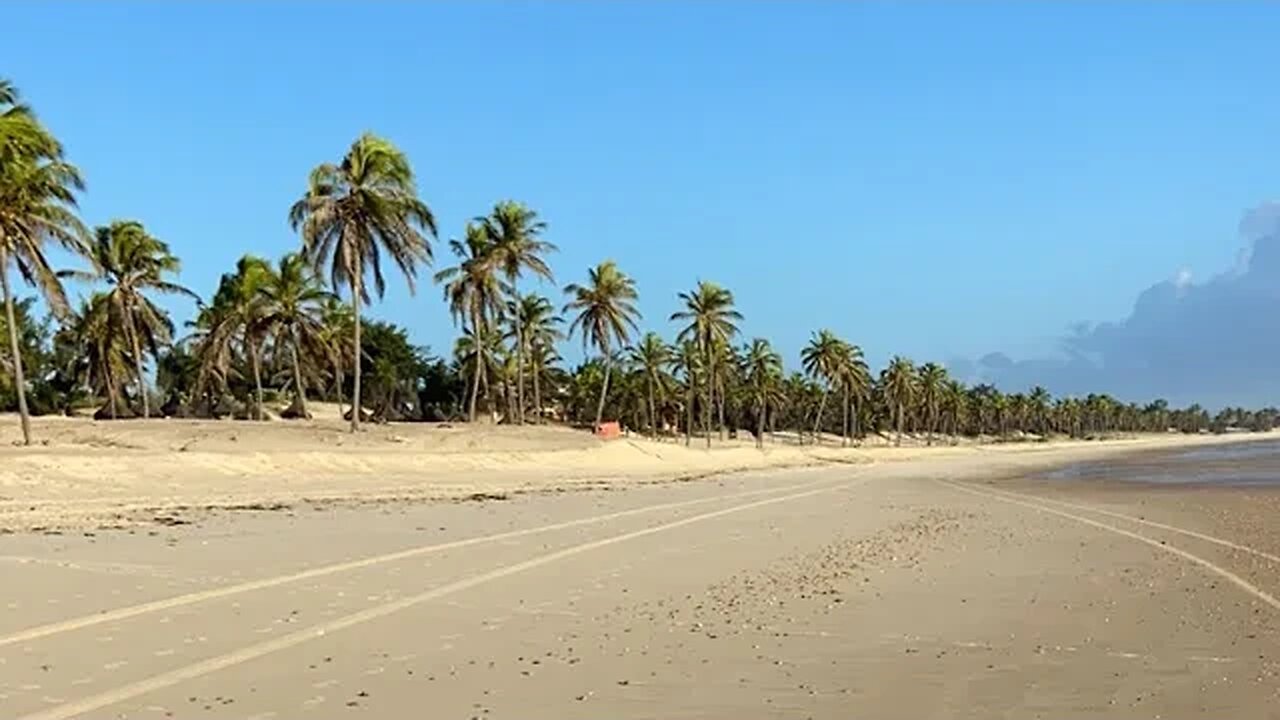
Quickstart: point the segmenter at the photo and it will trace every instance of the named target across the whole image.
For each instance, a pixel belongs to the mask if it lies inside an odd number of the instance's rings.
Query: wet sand
[[[1079,452],[927,456],[906,461],[750,472],[704,481],[558,494],[514,495],[504,501],[297,507],[275,512],[218,514],[191,525],[58,535],[20,534],[0,538],[4,612],[0,614],[0,707],[5,717],[34,718],[612,718],[1263,717],[1280,702],[1280,548],[1271,487],[1185,487],[1032,479]]]

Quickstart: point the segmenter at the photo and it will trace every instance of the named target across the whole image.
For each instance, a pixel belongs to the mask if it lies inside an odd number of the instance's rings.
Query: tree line
[[[383,295],[392,265],[413,291],[420,270],[431,264],[438,231],[433,212],[418,193],[413,170],[403,151],[372,133],[357,138],[341,158],[314,167],[286,216],[299,237],[298,249],[279,258],[242,257],[206,299],[179,283],[180,260],[140,222],[126,219],[90,229],[78,218],[76,200],[84,188],[80,173],[9,82],[0,80],[0,261],[8,352],[0,354],[0,408],[18,410],[25,442],[31,442],[29,415],[94,407],[98,418],[170,416],[263,419],[287,399],[282,417],[309,417],[308,399],[336,400],[354,430],[368,420],[491,419],[514,423],[559,421],[594,426],[611,419],[642,433],[705,441],[746,430],[761,444],[782,434],[803,444],[838,434],[845,445],[875,434],[920,436],[927,443],[955,441],[957,437],[1090,436],[1119,431],[1214,431],[1273,428],[1277,411],[1229,409],[1212,416],[1199,406],[1176,410],[1159,400],[1144,406],[1122,403],[1104,394],[1053,399],[1042,387],[1008,395],[989,385],[964,386],[941,365],[895,357],[879,374],[872,374],[859,347],[827,330],[818,330],[800,355],[800,371],[785,373],[781,355],[763,338],[744,339],[732,291],[706,280],[678,296],[669,320],[680,325],[670,342],[654,332],[641,334],[637,283],[611,260],[588,269],[583,281],[567,284],[560,299],[521,289],[530,279],[554,284],[546,224],[533,209],[514,201],[500,201],[446,243],[454,262],[432,276],[461,333],[447,359],[413,344],[405,329],[364,316],[367,308]],[[194,298],[198,312],[180,330],[155,298],[166,293]],[[44,300],[49,315],[37,319],[33,297],[18,298],[10,284],[10,270]],[[569,370],[556,349],[565,341],[580,342],[589,360]],[[55,245],[68,251],[86,267],[56,270],[47,251]],[[62,283],[70,278],[89,287],[89,296],[73,306]]]

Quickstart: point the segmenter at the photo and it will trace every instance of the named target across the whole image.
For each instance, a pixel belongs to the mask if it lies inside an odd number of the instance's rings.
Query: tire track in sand
[[[869,482],[873,478],[862,478],[857,480],[826,484],[822,487],[754,501],[576,545],[450,583],[418,594],[380,605],[271,640],[255,644],[90,696],[23,716],[16,720],[66,720],[189,680],[197,678],[320,638],[330,633],[346,629],[384,617],[419,604],[594,550],[740,512],[808,497]]]
[[[369,557],[171,597],[32,627],[0,637],[0,647],[73,631],[148,614],[251,592],[435,553],[610,521],[642,514],[693,506],[718,501],[732,500],[817,486],[830,480],[818,480],[813,482],[647,506],[541,526],[422,546]]]
[[[1266,560],[1271,563],[1280,566],[1280,556],[1225,539],[1163,523],[1149,520],[1093,506],[1070,502],[1058,499],[1041,497],[1000,488],[983,488],[987,491],[1028,500],[1043,502],[1073,509],[1091,512],[1183,535],[1235,550],[1247,553]]]
[[[1118,527],[1080,515],[1061,510],[1045,504],[1002,495],[994,491],[978,489],[942,479],[934,479],[939,483],[959,491],[1024,507],[1070,520],[1126,537],[1179,557],[1227,580],[1245,592],[1257,598],[1276,610],[1280,610],[1280,600],[1236,574],[1223,567],[1190,552],[1123,528]]]

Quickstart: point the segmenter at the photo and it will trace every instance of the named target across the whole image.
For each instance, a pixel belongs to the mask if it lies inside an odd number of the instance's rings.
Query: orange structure
[[[596,426],[595,431],[595,435],[603,439],[615,439],[621,437],[621,431],[620,424],[614,420],[609,422],[603,422]]]

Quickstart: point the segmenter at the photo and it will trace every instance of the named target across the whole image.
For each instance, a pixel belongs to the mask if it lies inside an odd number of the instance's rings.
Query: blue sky
[[[599,259],[613,258],[638,280],[646,326],[668,332],[677,292],[706,277],[734,289],[745,317],[744,334],[771,337],[791,363],[812,330],[826,326],[864,346],[874,364],[897,352],[923,361],[1004,350],[1014,356],[1046,352],[1071,323],[1124,318],[1142,289],[1185,270],[1202,279],[1232,267],[1243,245],[1235,230],[1243,210],[1276,196],[1280,98],[1274,91],[1275,37],[1280,5],[1150,3],[906,4],[828,3],[457,3],[87,3],[7,5],[1,67],[64,142],[90,184],[82,205],[87,222],[139,218],[184,259],[184,282],[206,295],[241,253],[277,255],[297,246],[285,218],[312,165],[334,159],[365,129],[386,135],[408,152],[446,240],[500,198],[520,199],[542,212],[561,251],[554,260],[558,284],[579,280]],[[444,351],[456,332],[429,280],[412,299],[398,280],[373,314],[408,326],[418,341]],[[442,241],[436,267],[452,262]]]

